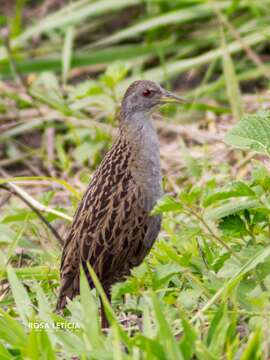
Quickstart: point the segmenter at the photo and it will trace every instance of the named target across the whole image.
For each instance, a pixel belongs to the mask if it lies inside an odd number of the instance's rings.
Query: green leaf
[[[230,215],[222,219],[218,226],[219,228],[224,234],[225,235],[234,237],[235,236],[243,236],[247,235],[248,231],[247,231],[245,223],[241,218],[239,215]]]
[[[105,84],[105,85],[111,89],[113,89],[120,81],[124,79],[128,72],[129,68],[127,64],[125,63],[120,62],[116,62],[109,66],[108,67],[104,75],[102,75],[101,79]]]
[[[254,185],[258,185],[262,187],[263,187],[264,190],[267,191],[270,189],[270,174],[268,169],[260,162],[256,160],[253,160],[254,168],[252,171],[252,180]]]
[[[270,153],[270,112],[262,111],[257,114],[249,115],[246,116],[228,132],[225,136],[225,142],[236,147],[243,149],[249,149],[253,151],[269,155]]]
[[[172,211],[173,212],[177,212],[181,211],[183,207],[182,206],[179,202],[175,201],[172,197],[168,195],[164,195],[161,199],[159,199],[156,205],[152,211],[153,216],[154,215],[158,214]]]
[[[231,184],[223,189],[220,189],[212,194],[211,194],[204,198],[203,205],[206,207],[218,201],[228,199],[234,197],[242,197],[244,196],[251,197],[256,195],[254,191],[245,183],[241,181],[236,181]]]
[[[16,305],[18,313],[19,313],[22,319],[26,326],[28,324],[28,320],[31,316],[32,312],[32,304],[28,295],[27,291],[18,279],[15,272],[12,267],[9,264],[7,267],[7,272],[8,278],[12,291]]]
[[[204,216],[205,220],[217,220],[233,214],[235,214],[247,209],[261,208],[262,207],[258,200],[248,200],[236,203],[228,203],[214,208],[208,209],[204,212]]]

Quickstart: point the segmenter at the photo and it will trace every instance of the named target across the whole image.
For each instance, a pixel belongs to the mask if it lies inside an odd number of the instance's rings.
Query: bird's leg
[[[104,305],[102,300],[100,298],[101,302],[101,325],[102,329],[106,329],[109,328],[109,324],[105,311]],[[105,290],[105,293],[108,299],[110,304],[111,304],[111,291],[109,290]]]

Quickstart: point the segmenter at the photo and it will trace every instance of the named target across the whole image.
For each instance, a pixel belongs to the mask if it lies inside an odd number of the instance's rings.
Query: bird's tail
[[[65,308],[68,299],[72,300],[75,296],[79,294],[80,291],[79,286],[79,274],[71,276],[65,275],[61,280],[61,285],[56,306],[56,311],[60,311]]]

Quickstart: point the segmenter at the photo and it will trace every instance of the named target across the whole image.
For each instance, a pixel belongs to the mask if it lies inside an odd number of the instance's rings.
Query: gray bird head
[[[184,99],[164,89],[158,84],[153,81],[140,80],[132,83],[128,88],[126,92],[122,101],[122,113],[125,117],[129,114],[133,114],[134,112],[147,113],[151,114],[157,107],[165,103],[182,103],[186,101]]]

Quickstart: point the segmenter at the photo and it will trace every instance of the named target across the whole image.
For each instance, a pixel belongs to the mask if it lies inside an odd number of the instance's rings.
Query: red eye
[[[143,96],[148,97],[151,93],[152,92],[148,89],[147,89],[143,91]]]

